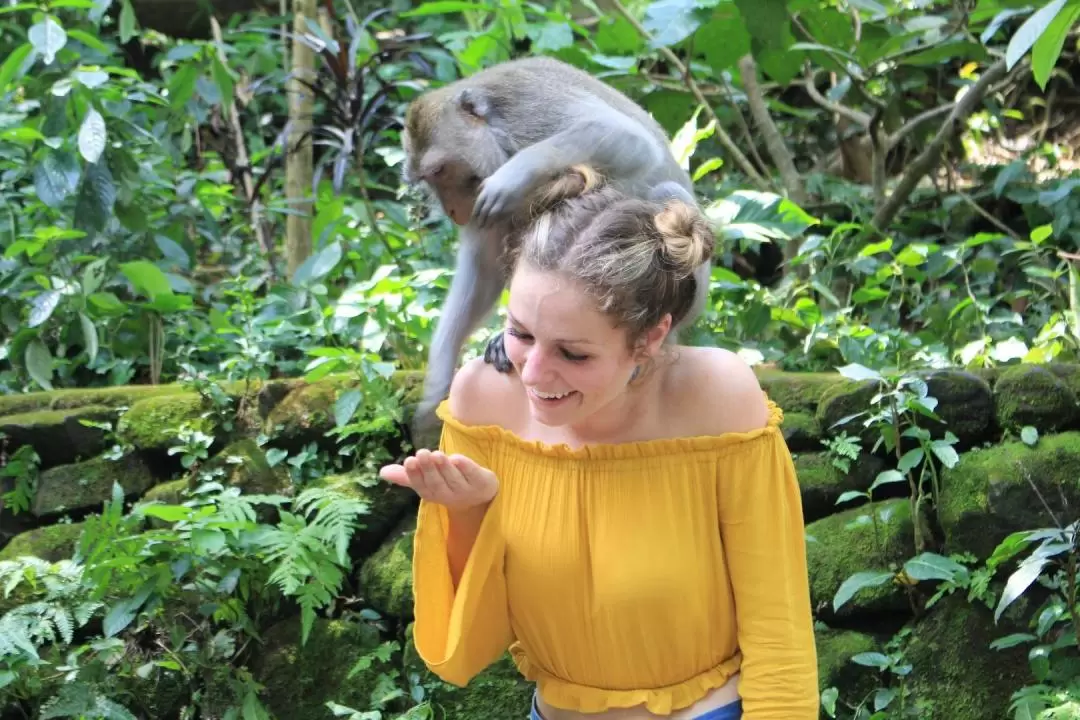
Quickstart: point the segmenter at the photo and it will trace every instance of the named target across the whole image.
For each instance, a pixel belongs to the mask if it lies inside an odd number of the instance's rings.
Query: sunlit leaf
[[[34,338],[27,345],[24,352],[24,361],[28,373],[35,382],[45,390],[53,390],[51,381],[53,373],[53,357],[51,352],[40,338]]]
[[[63,27],[51,16],[47,16],[42,20],[35,24],[29,29],[27,37],[41,56],[46,65],[52,64],[56,55],[67,43],[67,34]]]
[[[89,107],[78,132],[78,147],[81,155],[89,164],[97,163],[106,147],[107,131],[105,121],[101,114],[94,107]]]
[[[1066,0],[1052,0],[1032,14],[1017,30],[1008,43],[1005,55],[1007,69],[1011,70],[1015,65],[1032,47],[1049,26],[1065,5]]]

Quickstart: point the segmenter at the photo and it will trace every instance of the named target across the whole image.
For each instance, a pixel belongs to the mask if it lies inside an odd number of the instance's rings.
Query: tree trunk
[[[311,219],[313,212],[312,190],[313,172],[313,154],[310,134],[314,102],[313,93],[296,79],[301,78],[314,83],[314,52],[305,43],[294,40],[292,44],[292,78],[288,81],[290,129],[286,162],[286,199],[289,210],[286,232],[287,277],[292,277],[296,270],[310,255],[312,250]],[[294,36],[307,33],[307,17],[317,22],[317,0],[294,0]]]

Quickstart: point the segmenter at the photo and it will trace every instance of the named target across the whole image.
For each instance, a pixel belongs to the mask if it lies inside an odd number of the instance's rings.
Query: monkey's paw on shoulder
[[[514,368],[505,351],[504,332],[499,332],[490,339],[485,349],[484,358],[485,363],[493,365],[498,372],[506,374],[512,373]]]

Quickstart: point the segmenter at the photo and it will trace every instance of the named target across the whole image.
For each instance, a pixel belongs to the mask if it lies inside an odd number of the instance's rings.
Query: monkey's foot
[[[493,365],[498,372],[506,374],[512,373],[514,368],[506,353],[504,343],[504,332],[500,331],[490,339],[485,349],[484,358],[485,363]]]

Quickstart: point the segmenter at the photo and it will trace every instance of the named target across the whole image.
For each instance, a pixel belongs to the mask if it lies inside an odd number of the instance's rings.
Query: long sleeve
[[[414,640],[418,654],[428,667],[444,681],[463,687],[476,675],[503,655],[513,640],[509,617],[504,569],[505,547],[499,521],[501,496],[497,496],[489,506],[455,592],[447,554],[448,514],[444,506],[421,500],[413,546]],[[463,454],[484,466],[487,462],[486,444],[445,425],[440,445],[443,452]]]
[[[745,720],[816,720],[819,716],[818,672],[805,547],[805,538],[800,493],[792,459],[779,431],[775,428],[734,451],[721,465],[718,498],[722,542],[733,589],[738,630],[737,636],[742,659],[739,688]]]

